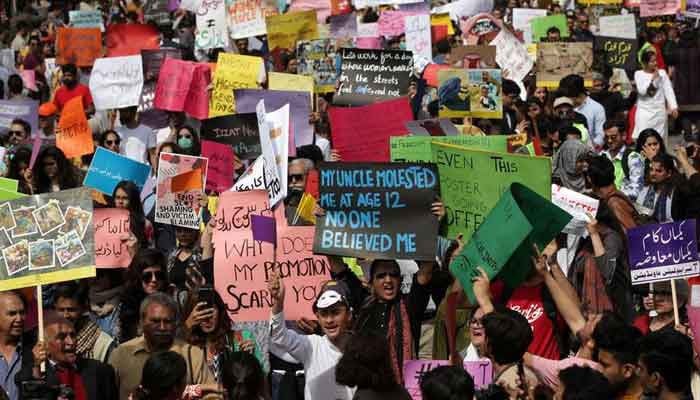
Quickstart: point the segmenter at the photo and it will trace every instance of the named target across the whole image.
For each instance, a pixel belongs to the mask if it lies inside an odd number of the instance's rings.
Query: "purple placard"
[[[421,400],[420,381],[422,375],[439,366],[449,365],[449,361],[445,360],[409,360],[404,362],[404,367],[403,371],[404,377],[404,386],[414,400]],[[488,385],[493,381],[493,369],[490,360],[484,360],[480,361],[464,361],[464,369],[472,376],[476,388],[479,389]]]
[[[694,219],[661,224],[646,225],[631,229],[627,233],[629,245],[629,255],[632,283],[637,284],[668,280],[678,278],[683,278],[700,275],[700,263],[698,259],[698,254],[696,238],[696,223]]]
[[[251,215],[251,223],[253,235],[253,239],[257,241],[262,241],[274,244],[276,244],[276,222],[273,217],[269,217],[258,215]]]
[[[0,100],[0,134],[3,134],[9,130],[12,119],[19,118],[25,120],[30,124],[32,131],[32,135],[36,135],[38,131],[38,101],[20,101]]]

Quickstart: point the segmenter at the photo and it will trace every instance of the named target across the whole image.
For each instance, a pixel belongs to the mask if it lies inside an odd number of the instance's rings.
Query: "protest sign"
[[[684,14],[689,17],[696,18],[700,18],[700,0],[686,0],[686,8]]]
[[[571,216],[545,198],[519,183],[510,184],[475,232],[470,237],[461,253],[455,257],[450,265],[450,270],[462,285],[471,303],[475,301],[472,283],[472,279],[479,274],[477,267],[481,267],[491,279],[499,275],[508,287],[515,288],[529,275],[532,263],[531,256],[535,255],[533,245],[542,250],[558,234],[571,219]]]
[[[100,11],[93,11],[73,10],[69,10],[69,26],[76,28],[100,28],[103,32],[104,30],[102,15]]]
[[[236,110],[233,89],[250,88],[257,88],[263,65],[262,59],[258,57],[240,55],[236,54],[220,53],[218,57],[213,83],[214,87],[210,106],[209,115],[211,117],[233,114]]]
[[[503,28],[489,44],[496,47],[496,61],[502,70],[509,70],[509,79],[521,82],[528,74],[534,65],[534,61],[529,55],[527,49],[516,37]]]
[[[336,75],[337,77],[335,64],[336,54],[336,41],[333,39],[319,39],[310,41],[299,41],[297,47],[297,56],[298,62],[297,73],[300,75],[311,76],[314,80],[315,91],[319,93],[333,92],[335,89]]]
[[[181,59],[181,53],[179,49],[166,48],[156,50],[150,49],[142,50],[141,52],[144,82],[138,108],[139,118],[141,122],[150,127],[156,129],[164,128],[168,122],[168,116],[166,111],[154,109],[154,104],[156,88],[159,75],[160,69],[166,57],[177,59]]]
[[[444,118],[436,119],[417,120],[413,121],[407,121],[406,125],[411,135],[420,136],[455,136],[460,135],[460,132],[455,125],[451,123],[449,119]]]
[[[455,21],[460,21],[462,17],[470,17],[482,13],[490,13],[494,5],[494,0],[459,0],[440,6],[431,8],[431,14],[440,14],[449,13],[450,18]]]
[[[637,66],[637,53],[638,47],[636,39],[630,39],[596,36],[594,43],[594,47],[596,54],[599,52],[605,55],[605,63],[611,67],[620,68],[627,70],[635,70]]]
[[[348,14],[335,16],[330,18],[330,29],[331,37],[336,38],[351,38],[357,36],[357,16],[353,13]]]
[[[369,50],[382,50],[382,42],[381,38],[377,37],[355,37],[353,43],[354,41],[354,47],[358,49]]]
[[[195,49],[229,48],[229,38],[227,22],[227,13],[224,0],[216,0],[214,1],[204,1],[200,2],[195,13],[196,19],[196,24]]]
[[[560,30],[560,37],[564,38],[568,38],[570,34],[568,28],[566,16],[563,14],[559,14],[550,16],[536,17],[529,20],[532,31],[532,42],[538,43],[542,41],[542,39],[547,37],[547,32],[550,28],[555,27]]]
[[[277,5],[275,1],[269,0],[226,0],[226,5],[228,12],[228,24],[232,39],[237,39],[266,34],[266,26],[265,17],[278,14]]]
[[[208,118],[209,110],[209,88],[211,81],[211,70],[208,65],[199,63],[200,64],[195,64],[189,89],[184,104],[184,111],[189,115],[197,119],[202,120]]]
[[[268,90],[276,90],[297,91],[309,93],[309,100],[312,101],[314,90],[314,80],[312,76],[285,73],[271,72],[268,75]]]
[[[665,15],[674,15],[682,10],[682,0],[640,0],[640,17],[649,17]]]
[[[129,210],[113,208],[99,208],[94,210],[94,221],[95,263],[97,268],[128,268],[132,259],[127,248],[126,242],[121,239],[128,237],[131,232]]]
[[[561,79],[570,74],[575,74],[583,77],[586,87],[592,86],[592,78],[593,50],[591,42],[560,42],[558,43],[539,43],[537,47],[537,61],[536,66],[537,86],[542,86],[554,88],[558,87]]]
[[[406,49],[412,52],[415,60],[419,57],[422,57],[432,61],[431,31],[430,30],[430,16],[426,14],[421,15],[405,16],[405,31]]]
[[[269,128],[269,134],[274,154],[274,162],[280,181],[281,191],[280,195],[283,199],[287,197],[288,182],[287,178],[289,149],[290,141],[290,106],[287,104],[276,110],[266,113],[266,122]],[[273,206],[276,202],[271,200]]]
[[[215,219],[214,242],[216,244],[214,276],[215,287],[227,306],[230,316],[238,321],[249,321],[264,320],[268,318],[271,304],[267,284],[273,271],[278,271],[284,280],[287,288],[285,302],[285,316],[289,318],[312,317],[312,304],[322,283],[330,279],[330,266],[326,257],[313,254],[312,249],[314,227],[288,227],[281,219],[277,219],[276,239],[277,245],[276,257],[271,243],[253,240],[251,215],[272,216],[266,193],[260,190],[245,192],[226,192],[221,194]]]
[[[625,15],[601,16],[598,21],[599,27],[599,35],[606,37],[613,37],[631,39],[637,39],[637,33],[634,13]]]
[[[104,58],[100,58],[95,61],[90,77],[89,86],[96,110],[115,109],[138,105],[141,97],[143,84],[143,72],[141,54],[132,56]]]
[[[481,223],[497,202],[501,195],[512,182],[520,182],[547,199],[551,198],[551,167],[549,158],[489,152],[440,143],[432,143],[433,161],[438,165],[442,191],[441,195],[446,208],[446,221],[448,228],[448,238],[454,238],[462,232],[466,241]]]
[[[79,67],[85,67],[92,66],[96,58],[100,57],[102,53],[102,40],[101,33],[99,28],[58,28],[56,42],[56,61],[58,65],[70,64],[74,64]]]
[[[63,108],[58,123],[56,146],[61,149],[67,158],[77,157],[94,152],[94,144],[91,130],[88,124],[84,110],[81,96],[73,98],[66,103]]]
[[[315,10],[309,10],[307,11],[295,12],[266,17],[266,23],[268,38],[268,45],[270,50],[281,49],[296,49],[296,41],[303,40],[318,39],[318,24]]]
[[[261,154],[241,175],[232,187],[231,191],[242,192],[257,190],[266,190],[266,183],[264,166],[265,162],[263,157]]]
[[[446,27],[446,35],[454,35],[455,33],[454,28],[451,21],[449,13],[445,13],[439,14],[431,13],[431,27],[435,27],[442,26]]]
[[[333,100],[334,104],[343,105],[362,105],[407,95],[410,75],[413,68],[412,53],[405,51],[372,50],[349,48],[342,48],[341,53],[341,66],[340,85]]]
[[[492,70],[468,69],[443,69],[438,72],[439,85],[438,89],[439,105],[439,117],[451,118],[469,116],[481,118],[502,118],[501,71],[496,69]]]
[[[243,113],[207,119],[202,122],[201,134],[201,138],[228,145],[232,148],[237,158],[241,160],[253,160],[261,155],[260,139],[258,129],[257,117],[255,113]]]
[[[467,46],[452,47],[450,53],[450,66],[457,68],[480,69],[491,69],[498,68],[496,61],[496,57],[497,51],[495,46],[491,45],[469,45]]]
[[[189,90],[192,83],[195,66],[195,64],[191,62],[168,58],[166,58],[161,66],[157,83],[154,102],[154,107],[162,110],[173,111],[183,111]]]
[[[19,182],[17,180],[8,178],[0,177],[0,189],[10,191],[17,191]],[[4,154],[1,155],[4,156]]]
[[[352,6],[350,0],[331,0],[331,15],[335,16],[350,13],[352,12]]]
[[[228,145],[207,140],[202,140],[201,145],[201,152],[202,156],[208,159],[208,174],[206,184],[206,189],[215,192],[222,192],[230,189],[233,185],[234,171],[234,159],[235,155],[232,147]]]
[[[200,200],[204,192],[208,162],[206,158],[161,152],[159,160],[157,178],[155,214],[155,222],[193,229],[199,229]]]
[[[167,24],[171,21],[170,14],[169,4],[169,0],[146,0],[143,4],[144,19],[146,23],[153,22],[158,25],[163,25]]]
[[[313,249],[315,253],[374,259],[392,259],[435,260],[438,219],[431,213],[430,206],[439,191],[439,179],[435,166],[429,164],[391,163],[343,163],[324,163],[319,170],[320,190],[319,206],[325,210],[325,215],[317,218],[316,232]]]
[[[591,220],[591,215],[594,219],[596,217],[599,205],[599,200],[595,199],[558,185],[552,184],[552,202],[560,208],[574,217],[562,231],[566,233],[582,236],[586,230],[586,226]]]
[[[46,194],[24,197],[0,203],[0,290],[3,291],[95,276],[94,246],[92,222],[92,201],[90,197],[90,189],[80,188]]]
[[[419,0],[361,0],[351,0],[356,9],[360,9],[368,7],[377,7],[380,5],[389,4],[393,4],[397,5],[402,4],[407,4],[419,2]]]
[[[403,367],[404,386],[413,400],[421,400],[422,398],[420,387],[420,382],[424,374],[439,366],[445,366],[450,365],[449,360],[405,360]],[[477,390],[485,387],[492,383],[493,379],[493,367],[489,360],[485,359],[482,361],[466,361],[463,363],[465,371],[473,378],[474,386]]]
[[[533,40],[533,34],[531,22],[534,18],[543,17],[547,16],[547,10],[538,8],[514,8],[512,11],[512,24],[515,29],[523,32],[523,38],[526,43],[531,43]]]
[[[107,57],[135,55],[140,54],[141,50],[150,49],[159,49],[160,45],[160,34],[155,26],[143,24],[132,24],[110,24],[107,28],[106,39]]]
[[[22,80],[24,86],[27,90],[32,91],[37,91],[36,78],[36,71],[28,69],[25,69],[18,72]]]
[[[291,112],[291,121],[293,136],[290,135],[289,142],[289,155],[292,156],[296,155],[296,147],[313,143],[313,127],[309,122],[308,116],[311,114],[311,96],[308,92],[273,90],[251,90],[244,89],[233,91],[237,106],[237,111],[242,113],[255,112],[255,107],[260,100],[264,100],[267,110],[275,110],[289,104]]]
[[[344,161],[362,161],[389,162],[389,141],[391,136],[405,136],[408,132],[405,122],[413,120],[413,114],[407,99],[402,98],[359,107],[348,108],[332,107],[328,111],[330,123],[333,128],[331,132],[334,147],[339,153]]]
[[[19,118],[29,123],[32,130],[31,134],[36,134],[38,131],[38,102],[32,100],[20,101],[0,100],[0,134],[5,134],[10,128],[12,120]]]
[[[260,100],[256,106],[256,112],[258,123],[258,129],[260,133],[260,138],[263,163],[263,180],[270,199],[270,205],[273,207],[286,196],[285,189],[282,184],[282,178],[277,167],[277,155],[274,145],[275,138],[273,138],[273,123],[272,118],[266,109],[264,100]]]
[[[108,196],[113,196],[114,190],[120,181],[132,181],[141,191],[150,173],[150,165],[139,163],[125,156],[109,151],[102,147],[97,147],[91,163],[86,174],[83,185],[94,189]]]
[[[398,10],[385,10],[380,13],[378,22],[378,35],[385,37],[392,37],[401,35],[405,33],[405,16],[417,15],[420,13]],[[427,15],[427,11],[423,14]]]
[[[467,148],[502,153],[506,153],[507,143],[506,145],[507,137],[502,135],[482,136],[471,136],[462,135],[458,136],[441,137],[427,136],[415,136],[391,137],[391,161],[396,162],[433,162],[431,143],[443,143],[461,146]]]
[[[685,220],[661,224],[649,224],[630,229],[627,232],[629,247],[629,258],[632,282],[634,284],[654,282],[700,275],[700,266],[696,238],[696,219]]]

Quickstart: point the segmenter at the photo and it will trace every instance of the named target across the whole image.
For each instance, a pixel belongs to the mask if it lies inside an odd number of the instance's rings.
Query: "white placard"
[[[423,59],[432,60],[431,29],[430,16],[426,14],[421,15],[405,16],[405,31],[406,49],[413,52],[414,61]]]
[[[196,13],[196,24],[197,28],[195,40],[195,48],[200,49],[225,48],[229,48],[229,40],[227,20],[227,12],[224,0],[202,0]]]
[[[633,39],[637,39],[635,17],[632,13],[627,15],[605,16],[600,16],[598,23],[598,35],[600,36],[622,38]]]
[[[533,60],[529,55],[526,46],[520,42],[517,38],[504,29],[499,32],[499,33],[489,45],[496,46],[496,61],[502,70],[504,70],[504,78],[518,82],[523,80],[531,70],[534,64]],[[505,70],[508,71],[506,76]]]
[[[90,76],[89,85],[90,90],[96,109],[101,110],[114,109],[132,106],[138,106],[143,86],[143,81],[142,60],[141,55],[135,55],[133,56],[113,57],[96,59]]]
[[[594,217],[597,213],[599,205],[599,200],[589,197],[567,188],[552,183],[552,202],[560,208],[570,214],[574,217],[562,231],[570,234],[582,235],[586,229],[586,224],[591,221],[589,215]]]

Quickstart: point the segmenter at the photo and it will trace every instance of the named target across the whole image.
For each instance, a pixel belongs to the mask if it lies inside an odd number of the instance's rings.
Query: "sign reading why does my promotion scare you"
[[[455,238],[461,233],[467,241],[482,222],[512,182],[520,182],[547,199],[551,199],[551,161],[547,158],[516,155],[483,151],[441,143],[432,143],[433,161],[438,166],[442,199],[446,209],[446,220],[449,238]]]
[[[445,366],[450,365],[449,360],[406,360],[403,367],[404,385],[413,400],[421,400],[422,398],[420,387],[420,382],[424,374],[439,366]],[[475,388],[479,389],[488,386],[493,380],[493,370],[491,362],[488,359],[483,361],[465,361],[463,365],[465,369],[473,379]]]
[[[95,250],[95,263],[97,268],[128,268],[131,262],[132,258],[123,239],[130,234],[130,218],[129,211],[125,209],[107,208],[99,208],[94,210],[94,228]]]
[[[696,238],[696,220],[690,219],[671,223],[646,225],[628,230],[627,234],[630,247],[629,256],[632,284],[639,284],[700,275],[700,266]]]
[[[255,113],[251,112],[212,118],[207,119],[202,122],[201,134],[202,138],[231,146],[237,157],[242,160],[253,160],[261,155],[261,148],[257,117]]]
[[[378,100],[386,100],[404,96],[408,93],[409,80],[413,67],[412,53],[407,51],[372,50],[368,49],[345,48],[341,49],[341,66],[340,85],[334,98],[334,104],[341,105],[361,105],[373,103]]]
[[[245,192],[226,192],[221,194],[215,219],[214,240],[216,247],[214,263],[214,275],[215,288],[226,304],[227,311],[232,318],[238,321],[258,321],[267,319],[272,302],[267,286],[273,271],[277,270],[285,281],[286,288],[285,309],[285,317],[294,320],[304,317],[312,317],[312,304],[322,283],[330,278],[330,266],[327,257],[313,254],[312,249],[314,227],[288,227],[279,213],[275,215],[277,227],[277,246],[276,255],[272,243],[253,240],[251,215],[272,216],[267,193],[261,190],[254,190]]]
[[[325,210],[325,215],[317,219],[314,253],[362,258],[432,260],[435,256],[438,220],[429,210],[439,191],[439,179],[435,166],[404,163],[325,163],[320,169],[320,207]]]
[[[204,192],[208,163],[206,158],[164,152],[160,154],[157,177],[155,222],[193,229],[198,229],[200,221],[199,216],[201,207],[200,202]]]
[[[89,188],[79,188],[47,194],[24,197],[0,203],[0,290],[4,291],[95,276],[94,247],[92,221],[93,209]]]
[[[97,110],[115,109],[138,105],[140,100],[144,81],[141,55],[120,57],[100,58],[95,61],[90,77],[89,84],[91,94]]]

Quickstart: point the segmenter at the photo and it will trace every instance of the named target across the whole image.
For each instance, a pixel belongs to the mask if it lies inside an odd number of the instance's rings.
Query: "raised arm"
[[[284,284],[276,271],[274,272],[268,286],[273,303],[271,311],[270,341],[281,348],[288,352],[291,356],[305,364],[310,359],[312,352],[311,342],[307,336],[299,334],[291,330],[286,327],[283,313],[285,290]]]

